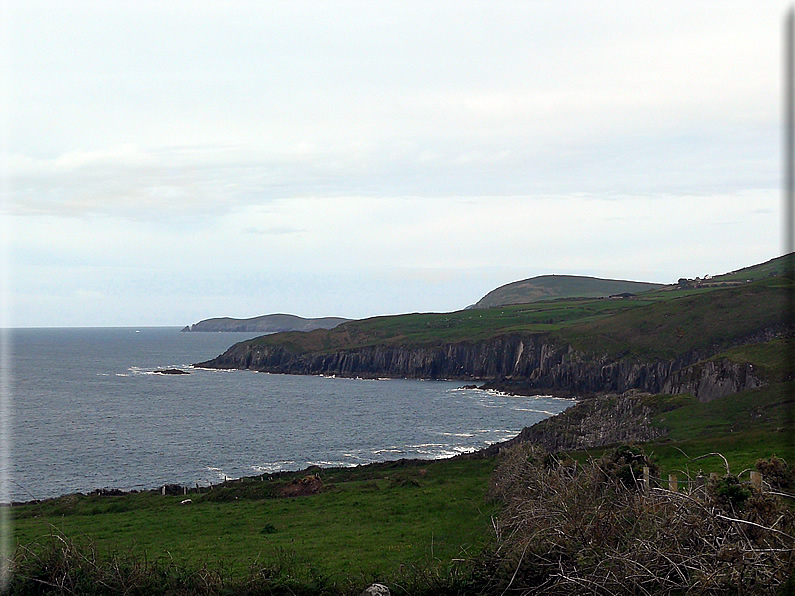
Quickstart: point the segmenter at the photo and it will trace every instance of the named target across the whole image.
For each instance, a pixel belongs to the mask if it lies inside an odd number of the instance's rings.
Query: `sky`
[[[2,4],[2,130],[2,327],[187,325],[212,316],[250,317],[270,313],[358,318],[387,314],[460,310],[502,284],[543,274],[566,274],[669,283],[681,278],[718,274],[768,260],[784,252],[782,180],[783,21],[789,2],[678,2],[485,0],[148,2],[8,0]]]

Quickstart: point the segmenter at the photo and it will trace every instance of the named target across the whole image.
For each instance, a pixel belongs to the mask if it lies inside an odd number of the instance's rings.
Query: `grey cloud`
[[[305,229],[281,226],[282,227],[277,226],[273,227],[249,227],[244,229],[243,231],[248,234],[268,236],[275,235],[277,236],[282,235],[287,235],[302,234],[307,233]]]

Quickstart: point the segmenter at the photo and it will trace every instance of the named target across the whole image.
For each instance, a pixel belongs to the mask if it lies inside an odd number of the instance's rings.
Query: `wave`
[[[550,412],[552,411],[538,409],[528,408],[512,407],[511,409],[515,411],[529,412],[538,413],[544,414],[550,416],[554,416],[556,412]]]

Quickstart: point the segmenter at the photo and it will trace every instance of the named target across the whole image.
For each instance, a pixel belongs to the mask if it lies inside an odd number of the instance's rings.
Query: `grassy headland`
[[[324,353],[376,345],[413,347],[479,341],[509,334],[552,334],[553,338],[572,343],[585,349],[620,354],[635,350],[641,355],[666,355],[715,344],[722,345],[740,341],[760,328],[784,324],[786,295],[793,290],[793,280],[783,275],[770,276],[771,263],[758,266],[760,272],[755,275],[756,268],[747,268],[742,276],[746,281],[738,286],[722,286],[718,284],[697,288],[669,286],[630,298],[591,298],[573,297],[530,303],[443,313],[418,313],[377,317],[349,322],[329,330],[318,330],[307,333],[288,332],[270,335],[243,342],[248,346],[279,346],[297,354]],[[776,260],[778,270],[782,257]]]

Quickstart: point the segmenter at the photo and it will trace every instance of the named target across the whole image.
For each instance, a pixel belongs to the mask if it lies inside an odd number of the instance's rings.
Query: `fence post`
[[[643,466],[643,489],[645,494],[648,494],[650,490],[650,470],[648,466]]]
[[[762,474],[757,471],[750,471],[750,480],[753,487],[758,491],[762,492]]]
[[[669,474],[669,489],[673,492],[677,492],[678,490],[678,480],[676,475],[674,474]]]
[[[705,478],[702,472],[700,470],[698,474],[696,477],[695,481],[695,485],[696,489],[699,489],[703,487],[705,483]]]

